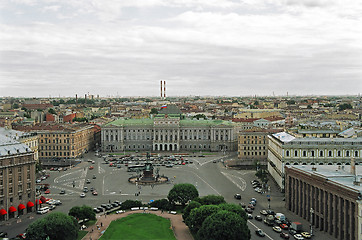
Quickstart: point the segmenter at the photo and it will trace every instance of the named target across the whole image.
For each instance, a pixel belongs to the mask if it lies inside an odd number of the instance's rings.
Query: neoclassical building
[[[288,165],[349,165],[352,157],[355,159],[356,164],[362,163],[362,137],[352,138],[297,138],[285,132],[281,132],[274,134],[268,136],[269,140],[268,147],[268,171],[279,186],[282,191],[284,190],[284,167]]]
[[[184,118],[179,110],[171,107],[170,109],[164,110],[153,118],[143,119],[119,119],[102,126],[101,134],[102,150],[115,152],[120,151],[204,151],[235,151],[237,139],[234,131],[232,122],[217,120],[192,120]]]
[[[362,177],[359,173],[362,171],[362,166],[354,166],[353,160],[351,166],[308,165],[290,166],[286,166],[285,171],[285,184],[286,208],[291,211],[307,220],[316,228],[329,234],[337,239],[344,240],[353,240],[362,239],[362,190],[361,181]]]
[[[35,165],[34,154],[28,146],[4,135],[0,134],[0,222],[24,214],[34,211],[35,209],[34,202],[35,204]]]

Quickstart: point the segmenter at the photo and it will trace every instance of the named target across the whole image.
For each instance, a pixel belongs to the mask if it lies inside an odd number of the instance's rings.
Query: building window
[[[341,157],[341,151],[337,151],[337,157]]]
[[[314,151],[311,151],[311,156],[314,157],[315,157],[315,155]]]
[[[323,157],[323,151],[320,151],[320,152],[319,156],[322,157]]]
[[[350,152],[348,151],[346,151],[346,157],[350,157]]]
[[[358,157],[358,151],[355,151],[355,152],[354,156],[357,157]],[[1,175],[2,175],[2,174],[1,173]]]
[[[332,157],[332,151],[328,151],[328,157]]]
[[[294,155],[296,158],[298,156],[298,152],[299,151],[295,150]]]
[[[306,157],[307,155],[306,151],[303,151],[303,157]]]
[[[286,151],[286,156],[289,157],[289,150]]]

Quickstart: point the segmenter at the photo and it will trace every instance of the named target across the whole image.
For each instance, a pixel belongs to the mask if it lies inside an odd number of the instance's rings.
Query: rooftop
[[[19,142],[13,139],[2,134],[0,134],[0,157],[8,156],[23,153],[31,152],[31,151],[26,145]]]
[[[351,188],[358,191],[362,193],[362,185],[359,186],[354,184],[354,181],[361,182],[362,178],[362,165],[355,165],[356,172],[356,176],[351,173],[351,165],[343,165],[345,166],[337,165],[293,165],[291,166],[285,166],[288,168],[294,168],[304,172],[309,175],[313,176],[312,175],[321,177],[347,188]]]

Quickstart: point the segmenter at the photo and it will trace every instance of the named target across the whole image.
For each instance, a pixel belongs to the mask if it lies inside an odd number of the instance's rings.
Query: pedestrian
[[[103,223],[101,221],[100,225],[101,223],[101,227],[103,227]]]
[[[111,202],[111,200],[109,200],[109,205]]]
[[[94,229],[92,227],[91,232],[92,233],[93,233]]]
[[[163,211],[165,210],[161,209],[161,214],[163,214]]]

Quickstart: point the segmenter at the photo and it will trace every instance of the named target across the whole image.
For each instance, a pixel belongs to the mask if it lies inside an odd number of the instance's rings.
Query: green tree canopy
[[[212,195],[208,195],[201,198],[197,198],[194,200],[198,202],[202,205],[216,205],[220,204],[225,203],[225,200],[223,196]]]
[[[121,209],[124,210],[129,209],[133,207],[141,207],[142,205],[142,203],[140,201],[136,200],[128,200],[124,201],[121,205]]]
[[[183,218],[185,222],[186,220],[190,214],[191,210],[197,208],[201,206],[201,204],[197,201],[192,201],[184,208],[183,213]]]
[[[78,225],[74,218],[63,213],[57,212],[53,212],[55,213],[50,213],[45,217],[37,220],[29,225],[26,232],[27,239],[38,240],[44,240],[48,237],[53,240],[72,240],[77,239],[78,235]]]
[[[152,108],[150,112],[150,114],[158,114],[158,110],[156,108]]]
[[[149,205],[152,207],[156,207],[160,209],[169,210],[170,208],[170,204],[168,200],[166,199],[158,199],[160,200],[156,200]]]
[[[238,214],[224,210],[222,210],[217,212],[206,218],[197,234],[200,240],[221,240],[219,239],[228,240],[238,240],[240,239],[245,240],[249,240],[251,237],[250,231],[246,224],[246,220],[239,216]]]
[[[202,224],[206,218],[210,216],[214,213],[218,212],[221,209],[216,205],[205,205],[198,208],[192,209],[190,214],[187,218],[185,222],[192,232],[197,233],[200,228],[201,228]]]
[[[71,208],[69,211],[68,215],[75,217],[75,218],[80,220],[87,219],[94,220],[96,219],[96,215],[92,208],[89,206],[83,205],[82,207],[76,206]]]
[[[222,204],[218,205],[220,209],[225,210],[236,213],[237,214],[243,218],[245,220],[247,220],[247,215],[244,209],[239,205],[227,203]]]
[[[56,111],[52,108],[51,108],[47,111],[51,114],[55,114],[56,116]]]
[[[338,107],[340,112],[341,111],[348,109],[352,109],[352,105],[348,103],[343,103],[345,104],[340,104]]]
[[[171,204],[182,204],[183,206],[191,200],[192,200],[200,195],[199,194],[195,186],[191,184],[185,183],[181,184],[176,184],[169,192],[167,197]]]

